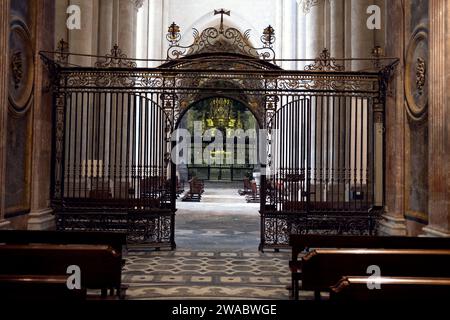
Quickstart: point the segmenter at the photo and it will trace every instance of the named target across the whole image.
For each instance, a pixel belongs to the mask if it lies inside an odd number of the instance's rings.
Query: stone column
[[[98,32],[94,28],[94,1],[90,0],[71,0],[70,3],[72,5],[78,5],[81,10],[81,30],[69,30],[69,52],[75,53],[86,54],[95,54],[93,47],[93,34]],[[72,56],[70,58],[70,62],[77,65],[86,66],[91,66],[96,60],[89,57]]]
[[[345,57],[345,20],[345,0],[329,0],[329,30],[330,54],[332,57],[340,59]],[[333,167],[333,171],[335,176],[334,185],[330,185],[330,192],[327,197],[332,197],[335,199],[345,199],[345,183],[341,180],[338,179],[345,168],[346,151],[343,144],[337,138],[332,147],[330,144],[330,150],[327,150],[332,158],[336,159],[334,163],[329,167]],[[345,98],[338,98],[328,102],[331,104],[328,116],[329,120],[328,128],[333,128],[333,121],[334,123],[334,137],[346,137],[346,108],[340,107],[345,105]],[[343,61],[339,61],[337,63],[343,66]]]
[[[68,7],[69,7],[69,0],[59,0],[55,2],[55,41],[54,48],[51,49],[56,49],[58,46],[60,40],[62,39],[66,41],[67,43],[68,39],[68,31],[66,23],[67,21],[68,16],[66,12]]]
[[[165,34],[169,25],[163,27],[163,17],[161,13],[163,9],[163,5],[162,0],[153,0],[149,2],[149,19],[148,42],[148,58],[155,59],[165,59],[167,54],[163,52],[163,48],[162,44],[166,41],[160,41],[165,39]],[[149,67],[156,67],[160,65],[160,62],[149,62]]]
[[[329,0],[330,4],[330,53],[332,57],[339,58],[344,58],[345,54],[345,21],[344,0]]]
[[[282,25],[282,59],[295,59],[297,56],[296,40],[297,38],[297,5],[295,0],[284,0],[282,3],[283,20]],[[282,63],[282,68],[289,70],[294,70],[296,67],[296,63],[293,61],[286,61]]]
[[[135,4],[135,0],[119,0],[119,20],[118,41],[118,45],[121,50],[129,57],[133,57],[135,40],[134,42],[134,24]]]
[[[137,27],[136,34],[136,57],[141,59],[145,59],[149,57],[149,51],[148,53],[149,43],[149,12],[149,1],[145,1],[142,9],[138,12],[137,16],[136,27]],[[148,67],[148,63],[145,61],[141,61],[137,63],[139,67]]]
[[[33,146],[32,163],[31,196],[31,211],[28,218],[28,229],[33,230],[41,230],[54,228],[54,218],[52,214],[52,210],[49,206],[50,202],[51,158],[51,144],[47,143],[52,139],[52,96],[50,91],[44,89],[47,84],[47,79],[48,75],[44,65],[39,56],[39,51],[44,50],[51,51],[54,44],[54,20],[52,19],[54,11],[54,1],[50,0],[38,1],[36,7],[36,19],[41,23],[36,23],[35,78],[35,89],[33,116]]]
[[[114,2],[110,0],[100,0],[99,7],[99,26],[98,49],[98,55],[102,55],[109,54],[114,45],[113,40],[113,22],[114,6]]]
[[[370,58],[372,50],[374,46],[374,31],[367,28],[367,8],[373,4],[373,0],[351,0],[351,45],[352,43],[351,54],[351,58]],[[357,61],[353,61],[352,66],[354,71],[360,70],[372,67],[371,62]]]
[[[450,237],[450,126],[449,122],[450,112],[450,93],[448,89],[450,85],[450,3],[446,0],[431,0],[429,4],[430,38],[429,97],[429,169],[429,206],[428,204],[429,223],[427,227],[423,229],[428,236],[443,236]]]
[[[144,1],[145,0],[133,0],[134,5],[133,22],[133,38],[132,36],[133,42],[133,48],[131,57],[136,58],[137,56],[137,40],[138,18],[138,14],[139,10],[143,7]]]
[[[387,30],[386,29],[386,11],[387,6],[386,1],[389,1],[387,0],[376,0],[375,4],[379,6],[381,10],[381,29],[379,30],[374,30],[374,48],[375,46],[379,46],[385,50]],[[390,0],[389,3],[389,11],[391,5],[392,5]]]
[[[307,35],[308,35],[306,43],[307,53],[307,59],[314,59],[319,56],[320,52],[324,49],[325,44],[324,43],[324,0],[319,0],[319,3],[316,5],[311,7],[310,11],[307,15],[306,25],[307,27]]]
[[[404,202],[404,190],[405,186],[404,179],[404,126],[405,121],[404,100],[404,76],[402,71],[404,70],[404,47],[403,43],[404,35],[403,29],[404,19],[402,12],[401,1],[393,1],[390,5],[390,9],[387,13],[386,20],[386,27],[389,31],[386,45],[386,55],[392,57],[399,57],[400,60],[390,84],[390,89],[387,98],[385,110],[386,146],[385,166],[386,170],[385,175],[386,179],[385,186],[385,211],[380,222],[380,233],[391,235],[406,235],[406,222],[404,216],[405,209]]]
[[[325,0],[319,0],[316,5],[312,6],[306,14],[306,32],[307,36],[306,45],[306,59],[314,59],[318,57],[325,47],[324,24],[325,26],[324,16]],[[319,128],[316,132],[312,129],[311,140],[312,150],[311,155],[313,172],[316,172],[316,168],[320,168],[320,158],[317,153],[321,151],[314,149],[315,141],[320,141],[322,132]],[[322,122],[321,114],[322,106],[318,99],[313,97],[310,102],[312,115],[311,118],[312,123],[318,124]],[[310,65],[314,61],[307,61],[305,65]],[[316,173],[312,173],[312,178]],[[316,185],[311,187],[315,189]]]
[[[306,21],[307,17],[306,16],[301,10],[300,5],[298,5],[297,8],[297,38],[296,42],[297,46],[297,58],[300,59],[305,59],[307,58],[306,53],[306,40],[307,36]],[[297,62],[297,66],[296,66],[298,70],[303,70],[306,64],[307,63],[300,61],[302,62]]]
[[[9,63],[9,23],[10,19],[9,15],[10,9],[10,0],[1,0],[0,5],[0,66],[5,69],[0,75],[0,229],[8,227],[9,222],[4,220],[5,210],[5,196],[6,188],[5,183],[6,171],[6,137],[8,101],[8,77]]]

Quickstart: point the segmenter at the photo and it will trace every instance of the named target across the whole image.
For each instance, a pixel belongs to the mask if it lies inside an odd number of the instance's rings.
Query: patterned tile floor
[[[130,285],[127,293],[128,299],[138,300],[147,299],[269,299],[275,300],[280,299],[288,299],[288,292],[285,287],[290,283],[288,264],[289,253],[223,252],[201,251],[164,251],[160,252],[130,252],[127,258],[127,263],[124,270],[123,283]],[[302,298],[308,299],[313,296],[306,295]]]
[[[128,299],[288,299],[288,292],[286,286],[291,280],[288,266],[289,252],[273,253],[275,252],[258,253],[260,220],[258,210],[258,204],[247,204],[244,197],[238,195],[239,184],[227,184],[207,183],[201,203],[177,202],[176,235],[177,251],[168,251],[154,252],[136,251],[128,253],[127,262],[124,272],[124,282],[130,286],[127,292]],[[311,294],[301,298],[312,298]]]

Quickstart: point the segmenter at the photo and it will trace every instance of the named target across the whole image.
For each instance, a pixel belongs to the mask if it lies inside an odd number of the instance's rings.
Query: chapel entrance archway
[[[181,180],[187,181],[195,177],[205,181],[217,181],[242,182],[246,177],[251,179],[254,171],[259,171],[258,154],[258,140],[260,124],[245,102],[233,96],[219,95],[213,95],[195,102],[182,113],[176,127],[180,132],[188,134],[190,139],[188,147],[189,157],[187,163],[177,164],[177,174]]]

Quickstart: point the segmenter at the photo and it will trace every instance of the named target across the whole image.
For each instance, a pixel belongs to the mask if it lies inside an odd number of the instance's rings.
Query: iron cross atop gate
[[[223,9],[218,10],[214,10],[214,15],[221,15],[220,32],[223,32],[223,29],[224,15],[230,16],[231,12],[230,10],[226,10],[222,8]]]

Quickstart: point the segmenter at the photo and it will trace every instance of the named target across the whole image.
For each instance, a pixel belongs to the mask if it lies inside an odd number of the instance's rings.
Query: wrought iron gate
[[[260,149],[261,183],[261,249],[285,247],[290,233],[325,232],[330,233],[372,233],[383,201],[383,164],[377,161],[383,157],[383,114],[387,83],[396,61],[377,59],[378,67],[370,71],[346,71],[325,51],[302,71],[285,71],[276,66],[272,48],[273,42],[269,30],[263,36],[263,49],[249,48],[246,37],[234,28],[224,29],[207,28],[197,39],[193,46],[182,49],[175,29],[167,36],[171,43],[167,61],[158,68],[139,68],[116,47],[92,67],[70,66],[67,62],[68,54],[62,51],[41,54],[52,74],[54,95],[54,142],[52,204],[55,209],[58,229],[67,230],[117,230],[127,232],[130,242],[160,247],[165,246],[175,248],[174,236],[177,186],[176,167],[170,153],[175,144],[172,133],[181,114],[195,102],[205,98],[219,96],[239,99],[251,110],[267,134]],[[231,42],[234,51],[223,52],[223,41]],[[63,57],[64,62],[51,60],[50,53]]]
[[[376,219],[379,213],[375,209],[374,187],[375,165],[373,160],[374,152],[374,124],[373,120],[374,106],[373,97],[364,93],[353,92],[347,95],[339,92],[321,92],[304,95],[279,97],[279,106],[268,122],[268,127],[271,132],[268,153],[270,157],[267,178],[267,202],[262,222],[263,236],[261,243],[266,247],[286,244],[290,233],[300,234],[312,232],[345,234],[358,234],[373,233]]]

